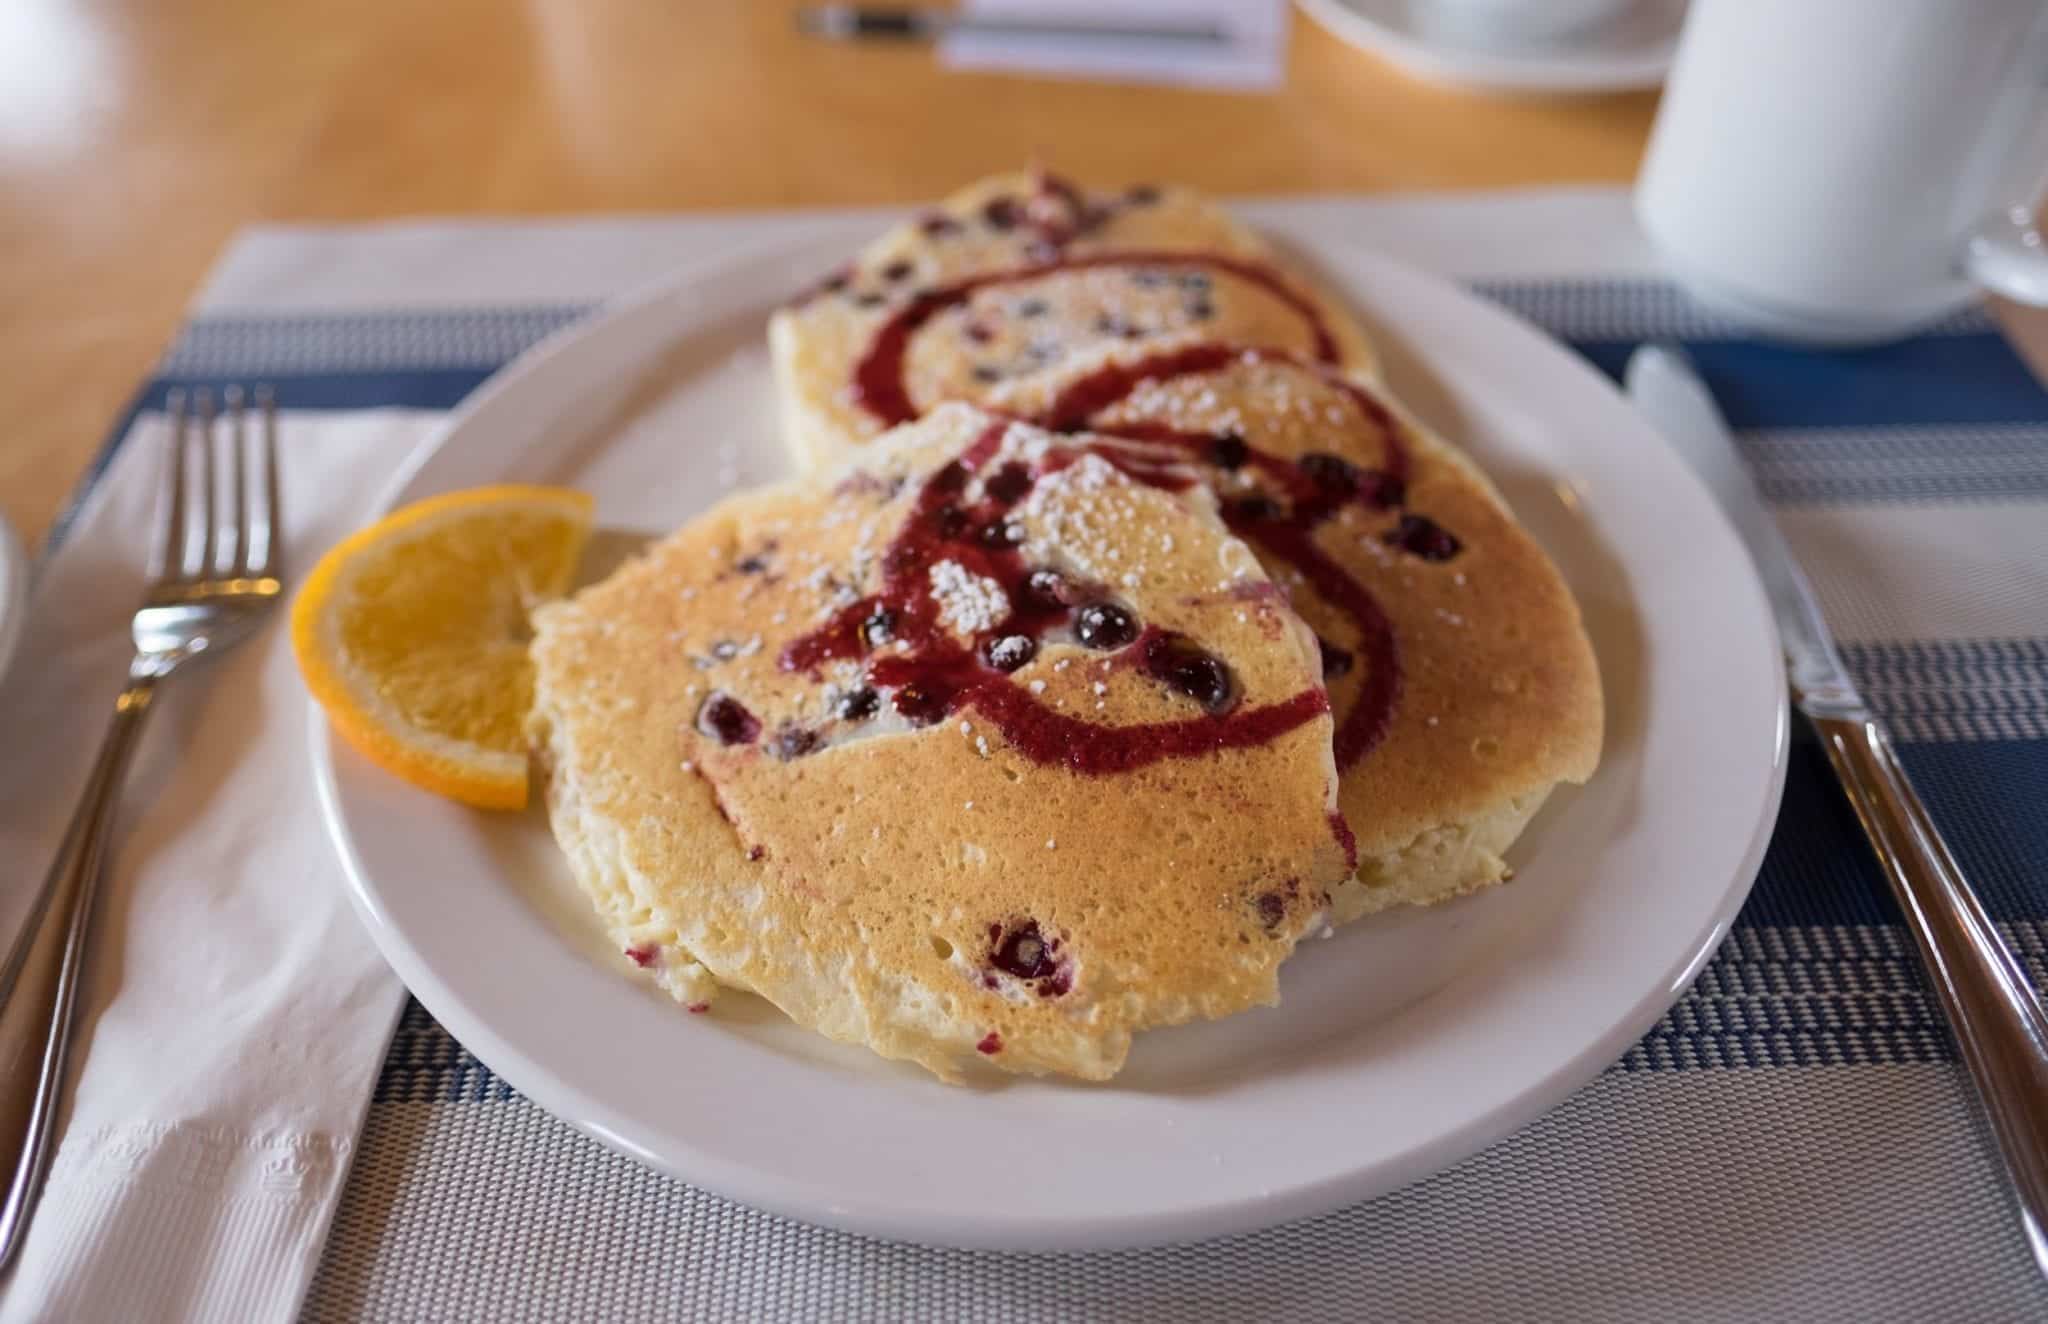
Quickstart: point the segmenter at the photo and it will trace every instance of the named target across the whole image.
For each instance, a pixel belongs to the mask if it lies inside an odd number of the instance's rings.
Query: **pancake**
[[[1400,902],[1431,903],[1503,880],[1504,853],[1558,782],[1583,782],[1597,764],[1603,721],[1599,675],[1575,605],[1556,570],[1473,464],[1411,419],[1371,377],[1371,350],[1343,311],[1275,267],[1260,241],[1199,196],[1173,189],[1085,199],[1057,180],[1013,175],[982,182],[873,244],[849,269],[770,324],[786,430],[799,457],[814,463],[857,450],[876,429],[944,398],[967,398],[1067,433],[1084,427],[1122,435],[1096,451],[1148,482],[1192,463],[1222,497],[1231,527],[1247,538],[1327,644],[1344,812],[1362,852],[1358,876],[1334,895],[1340,922]],[[1254,261],[1270,285],[1207,259]],[[1166,253],[1202,255],[1177,266]],[[1039,237],[1032,215],[1060,242]]]
[[[1063,438],[954,403],[869,445],[847,469],[730,498],[594,587],[536,613],[534,737],[555,835],[624,958],[694,1010],[708,1009],[721,985],[754,991],[821,1033],[956,1078],[975,1065],[1101,1079],[1119,1069],[1135,1031],[1276,1002],[1276,971],[1303,936],[1326,929],[1330,894],[1354,869],[1336,804],[1333,730],[1316,641],[1189,471],[1162,463],[1135,480],[1079,436]]]
[[[1340,923],[1400,902],[1431,903],[1498,882],[1509,874],[1503,853],[1558,782],[1583,782],[1597,766],[1604,717],[1599,674],[1574,601],[1556,569],[1468,458],[1423,428],[1382,390],[1301,355],[1222,344],[1193,344],[1155,352],[1121,346],[1085,355],[995,393],[995,406],[1060,431],[1104,434],[1081,443],[1140,478],[1172,485],[1193,465],[1216,497],[1225,523],[1248,542],[1319,638],[1336,719],[1334,745],[1343,814],[1356,836],[1361,868],[1334,896],[1333,920]]]
[[[872,242],[853,262],[770,320],[770,338],[787,440],[801,469],[829,468],[888,427],[915,417],[940,400],[983,400],[1002,385],[1033,377],[1093,345],[1128,342],[1154,348],[1192,338],[1286,348],[1369,375],[1374,359],[1365,336],[1344,311],[1278,262],[1265,241],[1197,193],[1171,188],[1138,188],[1115,194],[1087,194],[1043,172],[995,176],[972,185]]]

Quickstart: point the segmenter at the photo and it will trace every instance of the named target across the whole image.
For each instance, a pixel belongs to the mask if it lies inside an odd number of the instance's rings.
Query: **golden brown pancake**
[[[534,739],[547,770],[550,819],[580,881],[628,958],[697,1010],[723,985],[755,991],[819,1032],[956,1077],[969,1063],[1103,1079],[1122,1064],[1133,1032],[1276,1001],[1276,971],[1301,937],[1325,925],[1333,889],[1353,872],[1335,809],[1332,724],[1315,640],[1188,472],[1132,478],[1090,444],[951,404],[865,448],[852,468],[728,499],[595,587],[537,614]]]
[[[1344,311],[1278,262],[1264,241],[1202,196],[1185,190],[1145,188],[1093,195],[1043,172],[986,178],[876,240],[844,269],[770,320],[770,336],[788,440],[801,468],[838,464],[862,442],[944,400],[978,400],[1049,370],[1095,345],[1127,343],[1153,348],[1194,338],[1282,347],[1369,375],[1374,361],[1366,338]]]
[[[1366,343],[1340,309],[1275,268],[1255,237],[1196,195],[1148,190],[1135,205],[1107,206],[1056,183],[1011,176],[974,185],[927,220],[886,234],[832,283],[770,324],[786,425],[800,457],[827,457],[857,450],[875,429],[948,398],[969,398],[1065,432],[1087,428],[1121,435],[1096,449],[1146,481],[1167,481],[1147,464],[1195,465],[1217,491],[1230,526],[1247,539],[1327,645],[1344,815],[1359,839],[1360,870],[1333,898],[1339,921],[1400,901],[1429,903],[1502,880],[1504,852],[1558,781],[1583,782],[1597,763],[1603,720],[1599,676],[1574,602],[1553,566],[1466,457],[1416,424],[1370,377]],[[1040,206],[1056,233],[1079,215],[1088,223],[1033,259],[1021,216]],[[1243,257],[1259,265],[1238,273],[1226,264]],[[1206,255],[1176,264],[1164,251]]]
[[[1190,464],[1219,500],[1224,521],[1250,545],[1319,638],[1335,714],[1341,809],[1358,841],[1358,878],[1334,895],[1338,923],[1399,901],[1430,903],[1503,879],[1503,853],[1558,781],[1583,782],[1597,764],[1603,724],[1601,682],[1574,600],[1545,554],[1517,523],[1477,468],[1406,415],[1383,391],[1290,352],[1194,343],[1156,352],[1119,347],[1085,356],[997,394],[997,406],[1061,430],[1104,434],[1085,443],[1139,477],[1170,483]]]

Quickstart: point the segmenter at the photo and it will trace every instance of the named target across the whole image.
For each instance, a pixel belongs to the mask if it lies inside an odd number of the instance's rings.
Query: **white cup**
[[[2042,115],[2048,67],[2048,4],[2028,0],[1693,0],[1635,191],[1638,220],[1676,278],[1704,305],[1767,334],[1814,343],[1853,344],[1896,338],[1969,302],[1981,286],[2026,303],[2048,304],[2048,257],[2030,219],[2048,158]]]

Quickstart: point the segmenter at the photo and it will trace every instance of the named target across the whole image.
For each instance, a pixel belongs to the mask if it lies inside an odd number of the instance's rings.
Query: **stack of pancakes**
[[[723,985],[759,992],[806,1026],[954,1078],[970,1063],[1102,1079],[1118,1070],[1134,1031],[1277,1001],[1277,969],[1302,937],[1396,903],[1427,904],[1503,880],[1503,853],[1556,784],[1590,776],[1601,740],[1600,684],[1575,604],[1552,566],[1468,460],[1419,426],[1379,387],[1367,337],[1251,234],[1197,195],[1153,188],[1099,197],[1044,175],[989,179],[891,232],[769,324],[788,437],[805,477],[726,501],[605,581],[537,618],[535,732],[556,836],[625,956],[696,1011]]]

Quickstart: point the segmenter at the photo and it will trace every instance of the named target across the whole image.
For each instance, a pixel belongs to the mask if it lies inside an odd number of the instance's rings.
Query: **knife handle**
[[[2019,1201],[2022,1218],[2036,1263],[2048,1273],[2048,1099],[2048,1019],[2011,951],[2003,941],[1918,798],[1881,727],[1874,720],[1822,716],[1811,719],[1896,897],[1967,1067],[1982,1098]]]

